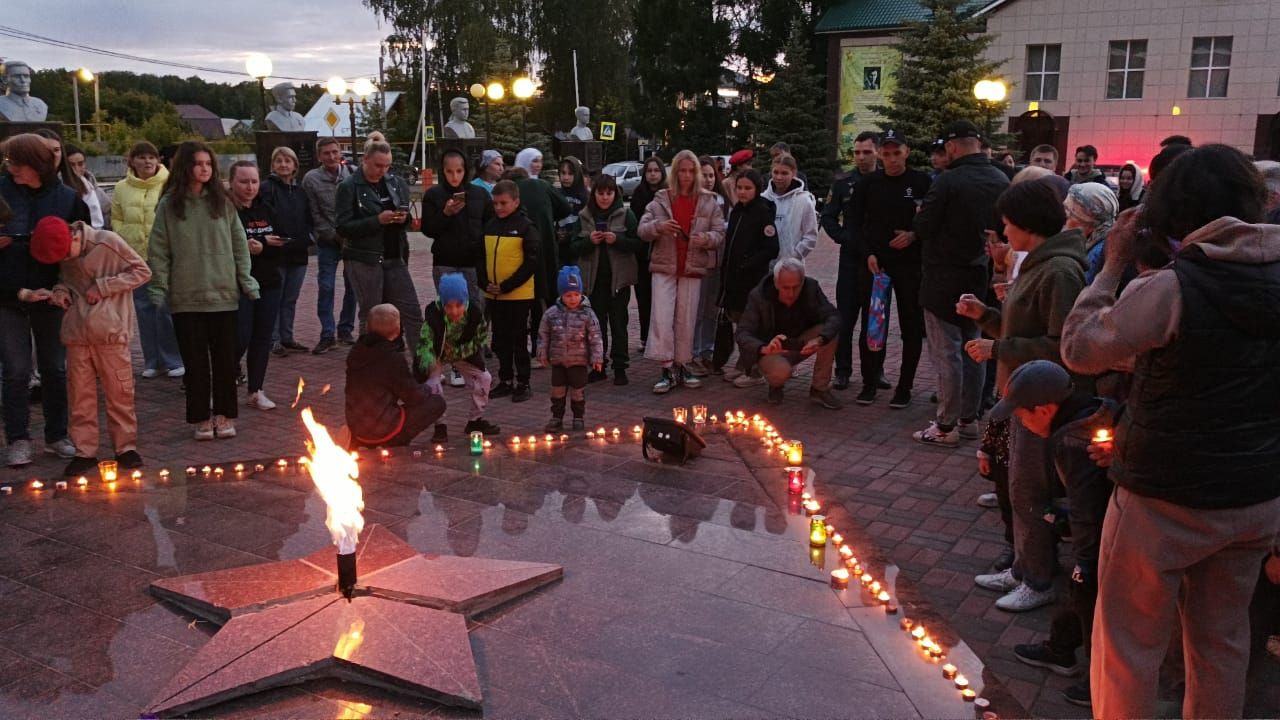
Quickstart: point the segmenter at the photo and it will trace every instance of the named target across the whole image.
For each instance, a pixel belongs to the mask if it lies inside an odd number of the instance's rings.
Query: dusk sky
[[[237,76],[136,62],[0,36],[0,57],[25,60],[35,68],[86,66],[95,71],[120,70],[157,74],[196,75],[210,81],[237,82],[244,79],[244,56],[254,51],[266,53],[273,61],[273,76],[289,76],[322,81],[336,74],[351,80],[361,75],[377,80],[378,41],[389,32],[359,0],[15,0],[5,3],[5,12],[0,15],[0,26],[94,48],[164,60],[177,61],[239,72]]]

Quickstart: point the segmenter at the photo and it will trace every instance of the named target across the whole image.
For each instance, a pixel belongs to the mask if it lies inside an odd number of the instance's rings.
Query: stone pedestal
[[[282,146],[291,148],[299,158],[298,178],[319,165],[316,155],[316,143],[318,135],[317,131],[294,131],[260,130],[255,132],[255,152],[258,164],[264,174],[270,171],[270,157],[275,148]]]
[[[0,120],[0,141],[16,135],[35,132],[40,129],[50,129],[60,134],[65,142],[74,142],[74,138],[68,135],[67,127],[71,127],[74,133],[74,126],[66,126],[59,122],[13,122]]]
[[[604,165],[604,142],[596,140],[589,141],[563,140],[559,142],[560,148],[557,154],[562,158],[569,154],[582,161],[585,172],[592,173],[599,172]]]
[[[483,137],[475,138],[438,138],[434,144],[427,145],[430,159],[430,167],[438,168],[441,156],[445,151],[454,150],[462,153],[466,159],[467,166],[473,173],[486,147],[487,139]]]

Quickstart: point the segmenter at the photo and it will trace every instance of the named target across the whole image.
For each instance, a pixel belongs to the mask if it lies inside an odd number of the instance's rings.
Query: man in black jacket
[[[350,447],[405,446],[443,415],[446,407],[443,395],[430,392],[416,381],[403,354],[395,349],[395,342],[401,334],[401,322],[396,306],[389,304],[379,304],[367,311],[368,332],[361,335],[346,359],[345,416],[351,436]]]
[[[966,293],[985,295],[989,279],[989,261],[984,248],[985,232],[1001,227],[995,211],[996,200],[1010,182],[981,151],[981,135],[974,123],[962,120],[950,123],[942,134],[949,161],[948,170],[934,181],[913,224],[922,255],[921,303],[924,309],[928,348],[938,379],[938,407],[935,421],[926,429],[912,434],[921,443],[951,447],[958,445],[960,437],[976,438],[983,380],[983,368],[962,351],[965,343],[980,336],[976,325],[955,313],[957,298]]]
[[[389,172],[392,161],[391,148],[386,142],[372,142],[367,145],[359,170],[340,184],[336,197],[336,231],[346,240],[342,253],[348,275],[357,295],[361,333],[365,332],[368,308],[386,302],[396,307],[405,326],[403,336],[411,354],[415,352],[423,320],[415,287],[407,266],[408,254],[407,231],[410,202],[409,190],[404,180]]]
[[[863,261],[856,250],[856,229],[850,221],[847,206],[856,185],[863,179],[876,171],[878,160],[878,134],[865,130],[856,137],[853,145],[854,169],[835,181],[821,213],[821,227],[840,248],[836,293],[836,302],[841,318],[841,331],[837,341],[836,349],[834,389],[843,390],[848,387],[852,371],[852,332],[857,320],[864,288],[859,285],[860,271]]]
[[[804,263],[794,257],[777,261],[771,277],[767,277],[749,294],[746,308],[736,329],[735,338],[744,363],[757,362],[769,386],[768,401],[775,405],[783,400],[783,386],[791,376],[793,367],[811,356],[815,356],[809,399],[830,410],[843,407],[830,390],[835,350],[834,341],[840,330],[840,317],[815,280],[806,277]]]

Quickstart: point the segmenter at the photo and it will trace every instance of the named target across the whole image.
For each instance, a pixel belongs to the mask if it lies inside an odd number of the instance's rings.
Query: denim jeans
[[[63,312],[50,305],[8,302],[0,305],[0,363],[3,367],[2,386],[5,439],[10,442],[30,439],[29,383],[32,372],[32,337],[42,381],[42,403],[45,423],[44,437],[47,444],[67,438],[68,404],[66,380],[66,353],[60,339],[60,330]]]
[[[139,330],[139,337],[144,359],[144,369],[162,372],[183,367],[183,362],[180,354],[167,304],[155,304],[148,296],[149,282],[133,290],[133,299]]]
[[[238,357],[243,358],[247,355],[247,391],[252,394],[263,389],[263,385],[272,347],[272,330],[278,316],[282,287],[260,289],[260,298],[256,301],[242,294],[238,314],[238,330],[239,348]]]
[[[938,424],[949,428],[955,426],[960,419],[974,419],[979,415],[983,378],[983,366],[972,360],[964,350],[965,342],[979,338],[979,332],[973,323],[967,321],[963,327],[947,322],[926,309],[924,313],[925,317],[927,348],[937,377],[938,406],[936,419]]]
[[[272,337],[273,343],[294,343],[294,325],[297,301],[305,278],[307,265],[282,265],[281,270],[283,278],[283,287],[277,323]]]
[[[402,260],[396,259],[373,263],[353,261],[346,264],[347,276],[357,296],[360,333],[365,333],[369,309],[381,303],[390,303],[398,309],[405,341],[411,356],[415,355],[423,323],[422,306],[419,302],[414,284],[406,263]]]
[[[344,290],[340,314],[335,329],[334,308],[337,270],[341,257],[341,249],[337,246],[322,244],[317,246],[318,285],[317,302],[317,316],[321,325],[321,339],[335,339],[335,332],[347,335],[354,333],[356,313],[356,295],[347,276],[345,262],[343,266]]]
[[[719,308],[717,303],[720,290],[720,277],[717,269],[707,273],[702,279],[700,291],[698,315],[695,325],[693,345],[693,357],[700,358],[710,361],[715,345],[715,338]]]

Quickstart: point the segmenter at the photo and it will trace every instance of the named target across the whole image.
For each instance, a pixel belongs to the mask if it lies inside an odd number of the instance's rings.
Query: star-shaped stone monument
[[[467,632],[466,619],[561,578],[564,571],[560,565],[421,554],[382,527],[372,526],[357,548],[360,577],[355,597],[349,601],[336,591],[335,556],[331,548],[297,559],[165,579],[153,583],[150,592],[222,627],[154,699],[146,712],[157,715],[180,715],[271,688],[327,677],[357,682],[451,705],[479,709],[482,695]]]

